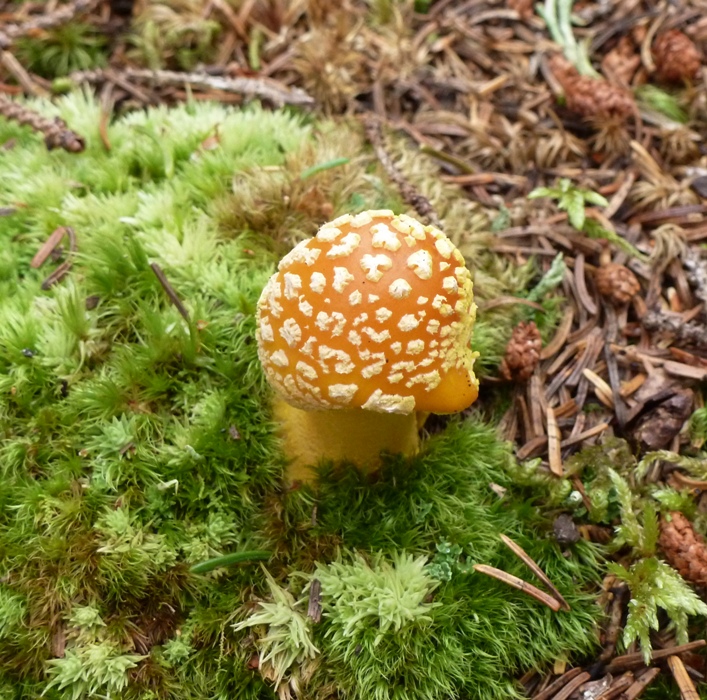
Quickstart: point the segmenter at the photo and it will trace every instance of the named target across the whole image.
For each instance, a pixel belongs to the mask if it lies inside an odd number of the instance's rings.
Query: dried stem
[[[688,673],[683,661],[677,656],[673,655],[668,657],[667,664],[680,690],[681,696],[681,700],[700,700],[700,696],[696,689],[694,684]]]
[[[368,115],[364,121],[365,133],[387,175],[399,190],[405,202],[412,206],[420,216],[427,219],[433,226],[441,227],[440,221],[430,201],[416,190],[395,164],[385,147],[380,123],[375,117]]]
[[[693,651],[700,649],[707,645],[707,640],[702,639],[677,646],[651,651],[651,661],[653,662],[670,656]],[[633,667],[639,667],[644,665],[644,657],[642,651],[614,658],[606,668],[607,672],[613,672]]]
[[[74,2],[58,7],[54,12],[43,13],[20,24],[9,25],[0,31],[0,48],[7,48],[17,39],[42,30],[46,30],[69,23],[78,15],[90,12],[99,5],[101,0],[75,0]]]
[[[277,107],[288,105],[311,107],[314,103],[314,99],[300,88],[291,88],[273,79],[217,76],[199,73],[183,73],[174,71],[127,68],[120,73],[122,79],[147,83],[160,87],[175,86],[180,87],[187,86],[207,90],[219,90],[225,92],[240,94],[253,98],[261,98],[267,100]],[[111,70],[95,70],[74,72],[70,76],[71,80],[77,83],[99,83],[113,79],[114,74]]]
[[[703,348],[707,348],[707,329],[700,325],[690,322],[685,322],[678,317],[650,310],[644,316],[641,320],[643,326],[646,330],[653,331],[667,332],[674,335],[676,341],[687,344],[693,344]]]
[[[694,295],[707,306],[707,263],[697,252],[690,248],[686,248],[682,254],[683,267],[687,270],[687,279],[694,287]]]
[[[44,134],[46,147],[50,150],[61,148],[72,153],[78,153],[84,150],[85,146],[84,140],[81,136],[69,129],[64,121],[58,117],[51,119],[44,117],[27,107],[14,102],[5,96],[0,94],[0,114],[7,119],[16,121],[21,124],[28,126],[35,131]]]
[[[71,227],[57,227],[52,233],[33,258],[30,264],[31,267],[36,269],[42,266],[48,257],[59,250],[59,244],[65,235],[69,240],[69,251],[72,256],[77,250],[77,244],[75,232]],[[72,260],[69,258],[58,266],[42,283],[41,288],[45,291],[62,279],[72,267]]]

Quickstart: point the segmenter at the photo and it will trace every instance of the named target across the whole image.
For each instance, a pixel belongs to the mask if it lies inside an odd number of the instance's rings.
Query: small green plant
[[[574,0],[545,0],[543,5],[537,4],[535,9],[544,20],[553,40],[562,47],[565,56],[576,68],[580,74],[597,78],[601,77],[592,66],[588,56],[588,43],[578,43],[574,35],[572,28],[573,19],[571,13]]]
[[[245,620],[233,626],[236,631],[251,627],[263,626],[266,632],[257,641],[260,651],[259,667],[263,676],[274,682],[278,688],[287,676],[298,675],[300,668],[315,660],[319,652],[312,640],[312,620],[306,616],[307,598],[296,599],[289,591],[279,586],[269,573],[263,568],[272,598],[272,602],[260,602],[258,610]]]
[[[631,592],[628,616],[624,630],[623,641],[626,646],[638,639],[646,664],[650,662],[651,648],[650,631],[659,629],[658,607],[665,611],[675,630],[679,644],[687,642],[688,615],[707,615],[707,606],[674,569],[655,556],[659,530],[657,510],[649,500],[644,501],[640,520],[634,509],[634,495],[627,481],[611,468],[609,474],[618,498],[621,514],[621,523],[616,529],[617,536],[615,542],[617,548],[627,544],[639,558],[628,568],[616,563],[608,564],[609,571],[628,584]]]
[[[645,106],[667,117],[674,122],[678,124],[685,124],[689,121],[688,116],[674,95],[670,94],[660,87],[650,84],[647,84],[637,87],[635,92],[641,106]]]
[[[406,698],[410,700],[430,700],[450,697],[463,682],[466,671],[460,636],[443,629],[444,614],[440,619],[442,604],[430,599],[439,584],[428,571],[427,558],[399,552],[388,558],[375,554],[370,563],[359,554],[349,562],[338,561],[327,565],[319,565],[313,577],[320,581],[323,616],[322,654],[330,661],[336,685],[352,700],[391,700],[395,698]]]
[[[173,64],[183,70],[191,70],[201,61],[208,61],[214,52],[217,38],[221,28],[218,22],[205,16],[203,0],[150,0],[135,18],[133,24],[135,32],[131,38],[134,49],[132,53],[149,67],[154,69]]]
[[[430,576],[436,580],[448,582],[456,575],[470,572],[473,568],[469,565],[461,562],[462,548],[457,544],[452,544],[444,540],[436,545],[437,552],[427,567],[427,571]]]
[[[567,212],[569,224],[577,230],[584,233],[591,238],[601,238],[611,242],[628,254],[645,261],[646,257],[630,243],[613,231],[606,228],[593,218],[587,217],[586,206],[591,205],[606,207],[609,203],[602,195],[589,189],[579,187],[567,178],[561,178],[555,187],[539,187],[528,193],[528,199],[547,197],[556,200],[558,209]]]
[[[50,680],[46,687],[47,690],[54,688],[69,691],[63,696],[76,700],[93,697],[105,697],[118,696],[128,683],[128,671],[133,668],[145,657],[133,654],[121,654],[111,642],[102,641],[67,649],[63,658],[53,659],[48,662],[50,666]]]
[[[4,585],[0,584],[0,642],[7,638],[19,628],[26,614],[26,606],[22,597],[12,592],[9,588]]]
[[[588,189],[577,187],[569,178],[561,178],[556,187],[539,187],[528,193],[528,199],[534,199],[544,197],[548,197],[556,200],[558,209],[567,212],[570,224],[579,231],[583,231],[586,220],[586,208],[588,204],[605,207],[609,202],[600,194]]]
[[[334,562],[326,566],[317,566],[316,578],[321,582],[322,598],[325,603],[325,615],[330,619],[332,634],[338,632],[345,638],[365,630],[375,630],[372,645],[377,646],[389,630],[397,632],[410,623],[430,621],[429,614],[435,603],[425,603],[425,599],[437,585],[425,571],[426,557],[413,558],[410,554],[396,553],[391,564],[380,556],[375,557],[372,567],[359,555],[352,563]]]
[[[104,67],[106,63],[104,50],[107,44],[107,39],[90,25],[74,22],[70,22],[43,33],[40,38],[26,37],[19,39],[15,47],[18,58],[27,69],[43,77],[51,79],[65,76],[74,71]]]
[[[688,425],[690,437],[693,442],[697,447],[701,447],[707,440],[707,407],[706,407],[696,409],[690,417]]]

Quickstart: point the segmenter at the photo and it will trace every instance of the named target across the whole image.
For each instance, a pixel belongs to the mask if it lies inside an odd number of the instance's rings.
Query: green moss
[[[0,223],[0,697],[80,698],[111,693],[127,698],[272,698],[273,688],[252,667],[256,637],[238,626],[268,593],[264,574],[251,561],[197,575],[191,565],[234,552],[265,549],[275,552],[267,570],[297,597],[315,569],[341,562],[430,561],[442,542],[457,546],[458,564],[448,580],[438,584],[427,567],[421,573],[434,600],[418,603],[430,613],[376,637],[373,617],[339,645],[333,616],[312,629],[320,654],[305,676],[312,694],[323,698],[337,689],[350,697],[388,697],[379,675],[391,669],[391,697],[415,698],[417,683],[425,697],[510,697],[515,673],[547,663],[563,652],[581,655],[593,647],[595,609],[587,596],[598,574],[597,552],[584,542],[562,552],[535,507],[545,488],[513,486],[511,450],[477,417],[453,421],[413,459],[390,458],[374,481],[343,465],[323,465],[320,489],[282,490],[283,463],[268,409],[269,392],[257,362],[253,309],[278,255],[326,219],[347,211],[395,205],[398,200],[363,149],[359,132],[345,123],[309,122],[287,113],[201,104],[132,114],[108,126],[109,152],[98,135],[99,107],[88,97],[75,93],[54,104],[34,103],[47,116],[60,115],[87,139],[87,150],[78,155],[46,151],[40,138],[13,124],[0,122],[0,141],[16,137],[17,146],[4,152],[0,197],[16,211]],[[529,574],[498,540],[501,532],[511,535],[541,564],[572,605],[572,612],[555,614],[523,595],[468,569],[482,561],[528,578]],[[29,262],[57,225],[74,228],[78,248],[66,277],[46,291],[41,284],[58,260],[35,270]],[[476,273],[489,294],[512,288],[531,273],[515,274],[484,253]],[[447,188],[432,196],[458,239],[467,213]],[[173,306],[150,266],[157,263],[187,309],[188,321]],[[503,500],[489,487],[493,482],[508,490]]]

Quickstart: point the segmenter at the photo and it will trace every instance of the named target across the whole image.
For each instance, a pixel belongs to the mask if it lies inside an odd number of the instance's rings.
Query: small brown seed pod
[[[697,534],[689,520],[679,511],[670,512],[669,518],[665,517],[661,520],[660,529],[659,544],[667,561],[688,581],[700,585],[707,585],[707,546],[701,536]]]
[[[511,338],[506,347],[505,355],[500,366],[500,374],[507,380],[525,381],[530,378],[539,361],[542,344],[540,334],[535,323],[531,321],[527,323],[521,322],[514,328]]]
[[[652,51],[656,67],[656,74],[659,80],[668,83],[680,83],[694,78],[701,67],[701,57],[700,52],[692,40],[682,32],[676,29],[672,29],[659,35],[653,44]]]
[[[597,269],[595,276],[595,281],[599,292],[604,296],[608,298],[616,305],[623,305],[628,303],[640,290],[640,284],[633,272],[623,265],[615,263],[610,263]]]

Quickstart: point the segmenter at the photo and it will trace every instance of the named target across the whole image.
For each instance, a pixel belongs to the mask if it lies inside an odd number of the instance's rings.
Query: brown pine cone
[[[609,298],[614,304],[619,305],[627,304],[640,290],[640,284],[634,273],[626,267],[622,265],[614,263],[610,263],[597,269],[595,276],[595,281],[599,292],[604,296]]]
[[[701,56],[699,50],[689,37],[677,29],[673,29],[659,35],[654,42],[652,49],[653,56],[656,66],[656,74],[659,80],[669,83],[680,83],[694,78],[701,67]]]
[[[628,90],[605,80],[582,76],[578,72],[563,56],[555,55],[549,62],[550,69],[564,90],[567,107],[573,112],[581,116],[592,119],[601,119],[614,118],[625,119],[636,111],[635,103],[631,94]]]
[[[542,349],[542,343],[540,334],[535,323],[531,321],[527,323],[521,322],[514,328],[511,338],[506,347],[505,355],[500,366],[500,375],[507,380],[525,381],[530,378],[540,359],[540,353]]]
[[[701,536],[696,533],[689,520],[679,511],[670,512],[670,519],[665,517],[661,520],[660,529],[659,544],[669,564],[675,568],[686,580],[699,585],[707,585],[707,546]]]

